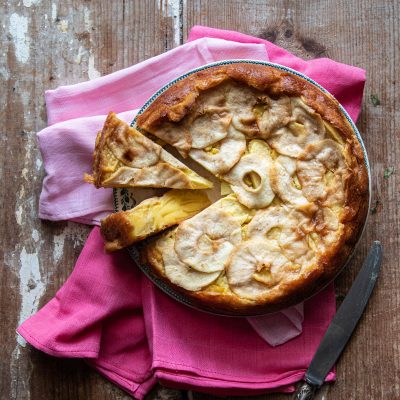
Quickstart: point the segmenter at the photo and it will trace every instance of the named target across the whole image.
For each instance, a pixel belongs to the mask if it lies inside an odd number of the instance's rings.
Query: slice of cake
[[[145,200],[129,211],[123,211],[107,216],[101,223],[101,233],[105,240],[105,247],[106,251],[115,251],[128,246],[147,237],[179,223],[195,215],[211,204],[205,192],[201,191],[183,190],[171,190],[160,197],[153,197]]]
[[[203,189],[212,187],[212,183],[199,175],[178,160],[157,144],[117,117],[115,113],[110,113],[106,120],[102,131],[98,133],[94,152],[93,175],[85,175],[85,181],[94,184],[97,188],[104,187],[142,187],[188,189]]]

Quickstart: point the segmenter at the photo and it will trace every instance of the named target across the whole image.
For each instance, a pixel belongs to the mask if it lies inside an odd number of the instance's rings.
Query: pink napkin
[[[53,300],[17,330],[29,342],[40,349],[56,356],[86,357],[95,368],[136,397],[141,398],[157,379],[170,386],[188,387],[223,394],[257,393],[272,389],[283,391],[292,390],[291,384],[302,376],[335,310],[334,292],[332,286],[305,303],[303,333],[291,341],[274,349],[257,335],[246,320],[215,317],[191,310],[178,304],[161,293],[132,266],[132,261],[122,252],[112,256],[104,254],[97,227],[92,232],[72,275]],[[107,112],[113,110],[122,113],[121,117],[130,122],[135,110],[160,86],[189,69],[208,62],[230,58],[267,59],[266,49],[271,61],[285,64],[306,73],[329,89],[356,119],[359,112],[365,75],[363,70],[324,59],[305,62],[271,43],[237,33],[195,26],[190,35],[190,40],[211,35],[215,40],[205,38],[189,43],[153,59],[94,81],[57,89],[46,93],[50,127],[39,133],[39,142],[47,172],[40,201],[40,217],[53,220],[72,219],[88,223],[97,223],[101,217],[112,210],[111,194],[109,190],[94,190],[90,185],[82,185],[82,170],[90,171],[90,157],[96,132],[101,126]],[[302,320],[301,310],[292,309],[286,317],[291,321]],[[272,324],[266,333],[276,339],[275,329],[280,326],[287,329],[283,320],[279,324]],[[251,323],[261,334],[265,334],[265,324],[259,330],[256,318]],[[221,39],[235,40],[244,44],[230,42]],[[295,321],[294,329],[301,330]],[[327,379],[335,378],[332,372]]]

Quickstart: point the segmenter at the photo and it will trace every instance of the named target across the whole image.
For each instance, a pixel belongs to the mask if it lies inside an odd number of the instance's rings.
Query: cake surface
[[[369,197],[368,177],[361,146],[352,128],[335,99],[301,77],[273,67],[243,63],[236,63],[208,68],[190,75],[171,86],[151,103],[137,119],[137,127],[173,146],[185,157],[190,157],[220,179],[231,193],[142,248],[142,257],[160,278],[204,308],[212,311],[247,314],[275,311],[303,300],[325,285],[337,274],[348,258],[361,232],[366,216]]]

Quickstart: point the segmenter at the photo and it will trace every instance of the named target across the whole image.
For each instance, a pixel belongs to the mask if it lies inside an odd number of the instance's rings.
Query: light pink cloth
[[[89,362],[112,380],[140,399],[157,379],[166,384],[231,394],[254,393],[268,389],[291,390],[290,384],[302,376],[336,308],[332,286],[305,304],[305,317],[302,335],[280,347],[272,348],[257,336],[246,320],[215,317],[190,310],[163,295],[144,278],[140,289],[141,276],[124,253],[111,256],[103,254],[101,239],[96,228],[91,235],[71,277],[53,300],[19,328],[19,332],[33,345],[51,354],[60,356],[95,357]],[[359,112],[365,75],[363,70],[324,59],[305,62],[268,42],[237,33],[195,26],[190,35],[191,40],[205,35],[247,43],[242,45],[228,41],[203,39],[183,46],[149,61],[91,82],[60,88],[46,93],[50,127],[39,133],[39,141],[47,174],[40,201],[40,217],[53,220],[72,219],[94,224],[105,214],[112,210],[110,190],[95,190],[89,185],[82,185],[82,170],[90,171],[90,159],[96,131],[100,128],[108,111],[125,112],[120,116],[129,122],[133,117],[133,110],[139,107],[158,87],[191,68],[212,61],[229,58],[267,59],[266,48],[271,61],[285,64],[307,73],[330,90],[356,119]],[[147,331],[142,330],[145,321]]]
[[[239,395],[264,393],[270,390],[279,391],[293,391],[293,383],[301,379],[335,311],[335,299],[333,285],[305,303],[305,318],[301,335],[281,346],[271,347],[257,335],[244,318],[224,318],[203,313],[177,303],[159,290],[135,267],[127,253],[105,254],[99,228],[94,227],[69,279],[50,302],[18,328],[18,332],[35,347],[51,355],[61,357],[81,357],[111,380],[140,400],[158,380],[168,386],[193,389],[221,395]],[[326,379],[333,380],[335,375],[332,371]]]
[[[248,321],[255,331],[272,346],[280,345],[292,339],[302,333],[302,325],[304,318],[304,304],[301,303],[297,305],[284,310],[280,312],[269,315],[251,317],[247,318]]]

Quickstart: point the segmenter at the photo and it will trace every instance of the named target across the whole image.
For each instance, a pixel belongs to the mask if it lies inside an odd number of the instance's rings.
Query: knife
[[[380,269],[382,257],[382,248],[379,241],[375,241],[372,246],[366,258],[362,267],[344,300],[328,328],[318,348],[304,377],[304,381],[298,388],[294,397],[295,400],[312,400],[316,391],[323,383],[327,375],[339,357],[350,338],[366,306],[375,285]]]

